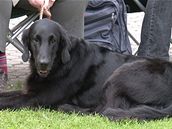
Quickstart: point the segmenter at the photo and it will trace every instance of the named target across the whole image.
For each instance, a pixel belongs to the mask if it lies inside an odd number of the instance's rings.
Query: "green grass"
[[[105,118],[101,117],[97,115],[93,116],[89,115],[83,115],[83,116],[75,114],[67,114],[55,111],[46,110],[44,109],[40,109],[35,111],[26,109],[21,109],[23,110],[14,111],[8,110],[0,111],[0,129],[172,129],[172,119],[166,119],[162,120],[145,122],[146,121],[140,122],[139,122],[135,120],[131,121],[132,120],[128,120],[117,122],[112,122]]]
[[[142,121],[142,122],[134,120],[126,120],[118,122],[113,122],[108,120],[107,118],[101,117],[98,115],[79,115],[74,113],[72,114],[68,114],[60,112],[44,109],[35,110],[23,109],[22,110],[12,111],[13,110],[8,110],[0,111],[0,129],[172,129],[172,119],[166,119],[154,121],[148,121],[150,122]],[[21,81],[16,83],[16,84],[8,88],[11,90],[21,89],[22,85]]]
[[[17,81],[14,83],[9,83],[7,86],[7,88],[6,86],[4,90],[8,91],[11,90],[19,90],[23,88],[24,84],[25,83],[19,80],[15,80]]]

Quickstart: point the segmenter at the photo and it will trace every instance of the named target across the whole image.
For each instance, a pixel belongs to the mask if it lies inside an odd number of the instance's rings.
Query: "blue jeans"
[[[172,0],[148,0],[145,15],[142,26],[141,37],[141,42],[138,51],[138,56],[141,56],[153,58],[159,58],[168,60],[169,59],[169,55],[168,50],[169,52],[171,34],[172,18]]]

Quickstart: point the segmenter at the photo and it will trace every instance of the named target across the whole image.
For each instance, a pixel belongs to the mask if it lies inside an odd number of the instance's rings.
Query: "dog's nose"
[[[49,61],[47,60],[40,60],[39,65],[40,63],[41,68],[46,69],[49,63]]]
[[[46,68],[48,65],[48,63],[40,63],[40,66],[44,68]]]

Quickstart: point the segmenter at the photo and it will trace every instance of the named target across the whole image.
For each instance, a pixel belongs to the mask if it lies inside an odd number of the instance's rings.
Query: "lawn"
[[[145,122],[147,121],[139,122],[135,120],[131,121],[132,120],[126,120],[118,122],[112,122],[105,118],[101,117],[97,115],[92,116],[90,115],[79,115],[72,113],[74,114],[67,114],[55,111],[46,110],[44,109],[40,109],[35,111],[26,109],[21,109],[23,110],[14,111],[8,110],[0,111],[0,129],[172,129],[172,119],[167,119],[155,121],[153,121]]]

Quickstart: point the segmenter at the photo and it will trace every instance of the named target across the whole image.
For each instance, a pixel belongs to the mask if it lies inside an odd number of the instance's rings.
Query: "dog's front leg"
[[[19,91],[15,91],[3,92],[0,93],[0,98],[5,97],[13,97],[21,95],[23,92],[22,90],[17,90]]]
[[[74,112],[77,113],[84,113],[85,114],[90,113],[90,109],[88,108],[83,108],[76,105],[67,104],[63,104],[63,105],[58,106],[58,110],[61,111],[70,113]]]
[[[27,94],[19,94],[21,95],[17,94],[19,95],[4,97],[0,98],[0,110],[9,108],[11,109],[15,109],[27,107],[33,107],[37,106],[37,103],[36,98],[31,95]]]

